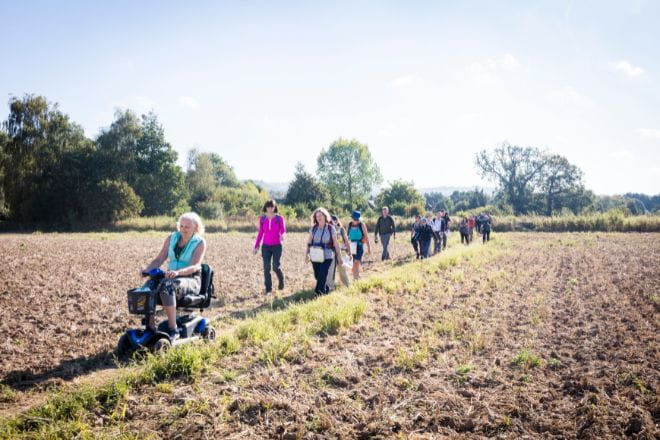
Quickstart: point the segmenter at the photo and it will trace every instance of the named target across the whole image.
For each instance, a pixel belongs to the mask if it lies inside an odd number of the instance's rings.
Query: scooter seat
[[[200,293],[193,295],[186,295],[177,302],[177,308],[189,308],[193,307],[202,309],[210,307],[211,300],[214,296],[213,275],[214,273],[212,268],[206,264],[202,264]]]
[[[204,303],[206,297],[201,295],[187,295],[180,299],[177,304],[177,307],[186,308],[199,306]]]

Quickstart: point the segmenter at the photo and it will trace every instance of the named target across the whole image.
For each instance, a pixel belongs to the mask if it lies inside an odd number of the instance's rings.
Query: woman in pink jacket
[[[286,230],[284,218],[278,214],[277,203],[273,200],[267,200],[264,205],[259,221],[259,230],[253,250],[254,255],[258,252],[260,245],[262,253],[264,274],[265,294],[269,296],[272,292],[272,287],[271,266],[278,279],[278,290],[284,289],[284,275],[280,267],[280,261],[282,253],[282,245],[284,241]]]

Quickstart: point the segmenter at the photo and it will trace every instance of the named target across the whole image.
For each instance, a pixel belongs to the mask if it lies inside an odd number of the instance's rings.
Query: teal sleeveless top
[[[363,237],[362,224],[363,223],[359,223],[357,226],[352,224],[352,222],[350,222],[348,228],[348,237],[350,241],[361,241]]]
[[[177,231],[171,235],[170,239],[168,255],[169,262],[168,263],[168,270],[177,270],[182,269],[191,265],[194,252],[197,246],[203,239],[195,234],[192,236],[177,258],[175,254],[175,248],[181,236],[180,232]]]

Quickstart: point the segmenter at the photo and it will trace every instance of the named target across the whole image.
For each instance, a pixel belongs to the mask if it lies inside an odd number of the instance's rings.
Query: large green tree
[[[188,152],[188,169],[186,175],[186,180],[189,196],[189,204],[193,210],[208,218],[219,218],[225,213],[226,208],[220,200],[221,198],[228,199],[218,191],[221,187],[230,188],[239,188],[241,184],[231,166],[216,153],[200,152],[194,149]]]
[[[286,204],[291,206],[298,205],[302,205],[311,211],[317,207],[325,205],[329,202],[330,197],[327,188],[322,185],[312,174],[306,171],[302,163],[297,163],[295,167],[294,178],[289,184],[285,198]]]
[[[545,214],[549,216],[553,214],[557,207],[562,205],[562,199],[567,199],[577,192],[582,183],[583,172],[576,166],[571,164],[565,157],[556,154],[544,157],[544,165],[539,176],[539,188],[545,198],[546,205]]]
[[[22,98],[12,97],[9,102],[10,113],[3,125],[6,132],[3,158],[3,189],[10,216],[15,219],[32,221],[41,220],[53,216],[59,207],[57,203],[65,195],[54,192],[55,183],[62,174],[70,171],[63,168],[61,158],[65,155],[90,147],[90,141],[85,138],[82,128],[69,120],[68,116],[61,112],[56,104],[51,104],[42,96],[26,95]]]
[[[429,193],[425,193],[424,196],[426,203],[426,209],[435,212],[441,209],[452,211],[453,209],[453,203],[451,198],[445,196],[439,192],[431,192]]]
[[[97,143],[106,162],[105,171],[108,176],[125,182],[130,185],[138,196],[144,203],[143,215],[165,215],[174,213],[175,209],[185,200],[186,194],[184,175],[180,167],[176,164],[177,153],[165,139],[164,131],[155,114],[151,112],[138,118],[132,111],[116,112],[116,118],[110,128],[102,132],[97,139]]]
[[[490,203],[491,197],[485,193],[483,189],[476,189],[469,191],[454,191],[450,196],[453,206],[453,211],[463,211],[485,206]]]
[[[379,168],[372,156],[367,145],[361,143],[354,139],[350,140],[339,138],[326,149],[322,150],[317,160],[317,175],[320,181],[328,187],[335,202],[344,203],[348,209],[352,209],[356,206],[356,202],[366,200],[374,187],[382,182],[382,176]]]
[[[200,152],[194,149],[188,152],[188,169],[186,175],[186,182],[189,195],[188,201],[192,209],[206,218],[219,218],[226,215],[250,215],[258,213],[269,196],[265,189],[250,181],[243,182],[239,181],[232,167],[216,153]]]
[[[585,190],[582,181],[583,173],[578,167],[570,163],[565,157],[555,154],[546,154],[537,148],[513,146],[506,143],[496,148],[491,152],[483,151],[477,154],[475,162],[478,171],[481,176],[498,183],[500,192],[498,198],[502,203],[511,205],[515,214],[534,212],[542,212],[549,216],[566,208],[576,213],[591,203],[592,195]]]
[[[507,143],[503,143],[491,152],[485,150],[476,154],[475,163],[478,173],[488,180],[497,182],[508,203],[513,207],[515,214],[527,213],[533,198],[534,187],[545,165],[545,159],[543,154],[538,148],[514,146]]]
[[[406,209],[415,206],[420,210],[424,209],[425,200],[419,191],[415,188],[414,183],[401,180],[397,180],[390,183],[388,187],[382,189],[376,199],[376,203],[379,207],[388,206],[392,214],[399,215],[407,215]]]

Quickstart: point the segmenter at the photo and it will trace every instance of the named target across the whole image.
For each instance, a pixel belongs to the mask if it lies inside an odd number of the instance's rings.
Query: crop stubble
[[[431,275],[431,282],[416,294],[388,293],[381,289],[364,294],[370,304],[360,323],[345,332],[318,340],[303,360],[269,367],[250,361],[252,354],[240,354],[223,361],[221,368],[233,371],[231,381],[220,380],[214,375],[193,386],[181,383],[172,394],[148,389],[149,401],[132,401],[126,428],[138,432],[154,430],[166,439],[182,433],[189,438],[235,437],[274,438],[484,438],[620,438],[626,436],[651,439],[659,435],[660,408],[657,393],[660,384],[658,344],[659,241],[657,235],[509,234],[506,238],[514,245],[490,263],[478,267],[466,262]],[[193,410],[182,418],[175,414],[183,401]]]
[[[17,388],[47,385],[104,366],[112,366],[112,352],[121,333],[130,327],[139,326],[140,317],[128,314],[125,291],[145,281],[137,275],[139,267],[149,262],[157,254],[167,234],[157,233],[103,234],[3,234],[0,249],[3,270],[0,280],[0,380]],[[264,303],[262,261],[260,255],[252,256],[253,234],[207,234],[207,261],[216,271],[216,288],[227,295],[226,307],[209,309],[205,315],[217,318],[254,310]],[[306,234],[290,233],[287,237],[282,260],[287,286],[278,296],[283,297],[299,290],[313,288],[313,275],[311,265],[305,261]],[[409,254],[409,244],[400,237],[393,245],[393,256],[403,258]],[[381,246],[373,246],[374,253],[366,264],[367,271],[381,270],[376,251]]]

